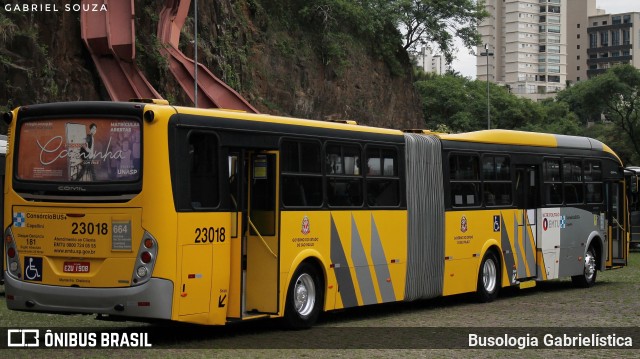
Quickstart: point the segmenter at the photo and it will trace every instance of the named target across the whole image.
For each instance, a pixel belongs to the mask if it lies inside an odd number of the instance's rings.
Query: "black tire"
[[[580,275],[572,276],[572,281],[575,286],[582,288],[587,288],[591,287],[595,284],[597,276],[597,258],[594,250],[591,245],[585,254],[584,261],[583,273]]]
[[[291,329],[305,329],[311,327],[316,321],[323,306],[323,292],[324,288],[318,272],[314,266],[308,263],[302,263],[298,268],[294,274],[288,288],[286,302],[284,317],[287,326]]]
[[[480,302],[490,302],[496,299],[501,285],[500,277],[501,277],[500,265],[497,257],[494,252],[490,251],[485,254],[480,266],[478,275],[476,296]]]

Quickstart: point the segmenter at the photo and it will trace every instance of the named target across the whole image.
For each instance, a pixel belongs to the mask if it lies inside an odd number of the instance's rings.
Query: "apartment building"
[[[444,64],[442,56],[438,54],[433,54],[431,50],[426,47],[422,47],[419,53],[417,53],[414,57],[417,66],[423,69],[424,72],[429,73],[434,73],[440,75],[444,73],[443,66]]]
[[[588,46],[587,51],[588,57],[585,64],[587,68],[586,74],[588,78],[595,76],[602,73],[612,66],[619,64],[631,64],[637,68],[640,68],[640,12],[633,12],[632,13],[610,14],[600,14],[589,17],[589,25],[587,29]]]
[[[574,82],[586,78],[586,62],[588,42],[586,30],[589,25],[589,16],[597,14],[596,0],[487,0],[486,5],[487,10],[491,15],[478,28],[484,43],[488,45],[491,56],[477,56],[477,79],[487,80],[507,86],[512,93],[534,100],[538,100],[550,97],[566,87],[567,81]],[[478,54],[486,53],[483,45],[476,50]]]
[[[605,14],[604,10],[596,9],[596,0],[569,0],[569,7],[567,17],[567,82],[574,83],[587,79],[587,62],[588,56],[587,51],[589,47],[589,38],[587,35],[587,30],[591,23],[589,19],[593,16]]]

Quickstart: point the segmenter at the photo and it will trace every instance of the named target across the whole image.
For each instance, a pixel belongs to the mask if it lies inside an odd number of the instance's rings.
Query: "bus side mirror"
[[[631,176],[630,181],[630,189],[631,193],[635,193],[634,194],[638,192],[638,177],[634,175],[635,176]]]
[[[3,121],[8,125],[11,124],[13,117],[13,113],[11,112],[6,112],[2,114]]]

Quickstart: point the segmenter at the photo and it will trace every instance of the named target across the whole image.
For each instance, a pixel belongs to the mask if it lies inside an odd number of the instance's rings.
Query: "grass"
[[[304,331],[284,331],[279,326],[280,322],[275,320],[242,323],[225,327],[207,327],[170,323],[150,325],[133,322],[114,322],[96,321],[91,315],[60,315],[9,311],[4,304],[4,289],[0,286],[0,327],[14,327],[71,327],[95,332],[116,331],[124,327],[138,328],[151,333],[154,347],[163,349],[136,350],[135,357],[172,358],[301,357],[306,358],[343,356],[352,358],[405,357],[476,357],[481,358],[508,357],[545,358],[558,356],[565,357],[634,357],[638,354],[634,350],[586,349],[471,350],[441,349],[434,350],[394,348],[394,344],[412,346],[412,336],[446,341],[457,331],[512,331],[533,331],[537,326],[549,331],[561,327],[602,328],[605,332],[623,330],[625,326],[639,332],[638,296],[640,292],[640,252],[630,254],[628,267],[599,273],[597,285],[588,289],[573,288],[570,280],[564,279],[540,283],[534,289],[504,289],[497,301],[478,305],[471,295],[464,295],[406,303],[397,303],[357,308],[349,310],[326,313],[314,328]],[[128,349],[48,349],[26,350],[1,350],[2,357],[32,357],[36,356],[61,357],[126,357],[135,353]],[[331,349],[346,346],[350,343],[369,343],[372,347],[343,350]],[[304,349],[305,345],[320,349]]]

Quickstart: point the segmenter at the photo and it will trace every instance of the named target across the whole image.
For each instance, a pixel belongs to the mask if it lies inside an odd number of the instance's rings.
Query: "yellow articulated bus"
[[[598,271],[625,266],[628,254],[626,197],[623,164],[609,147],[590,138],[498,130],[453,134],[395,130],[221,110],[175,107],[160,101],[123,103],[101,102],[54,103],[20,107],[3,115],[10,128],[5,185],[5,249],[4,274],[7,306],[14,310],[98,314],[139,318],[155,318],[212,325],[263,317],[284,317],[293,328],[312,326],[320,312],[386,302],[405,301],[474,292],[482,302],[495,299],[501,287],[532,287],[538,281],[570,276],[578,286],[593,286]]]

